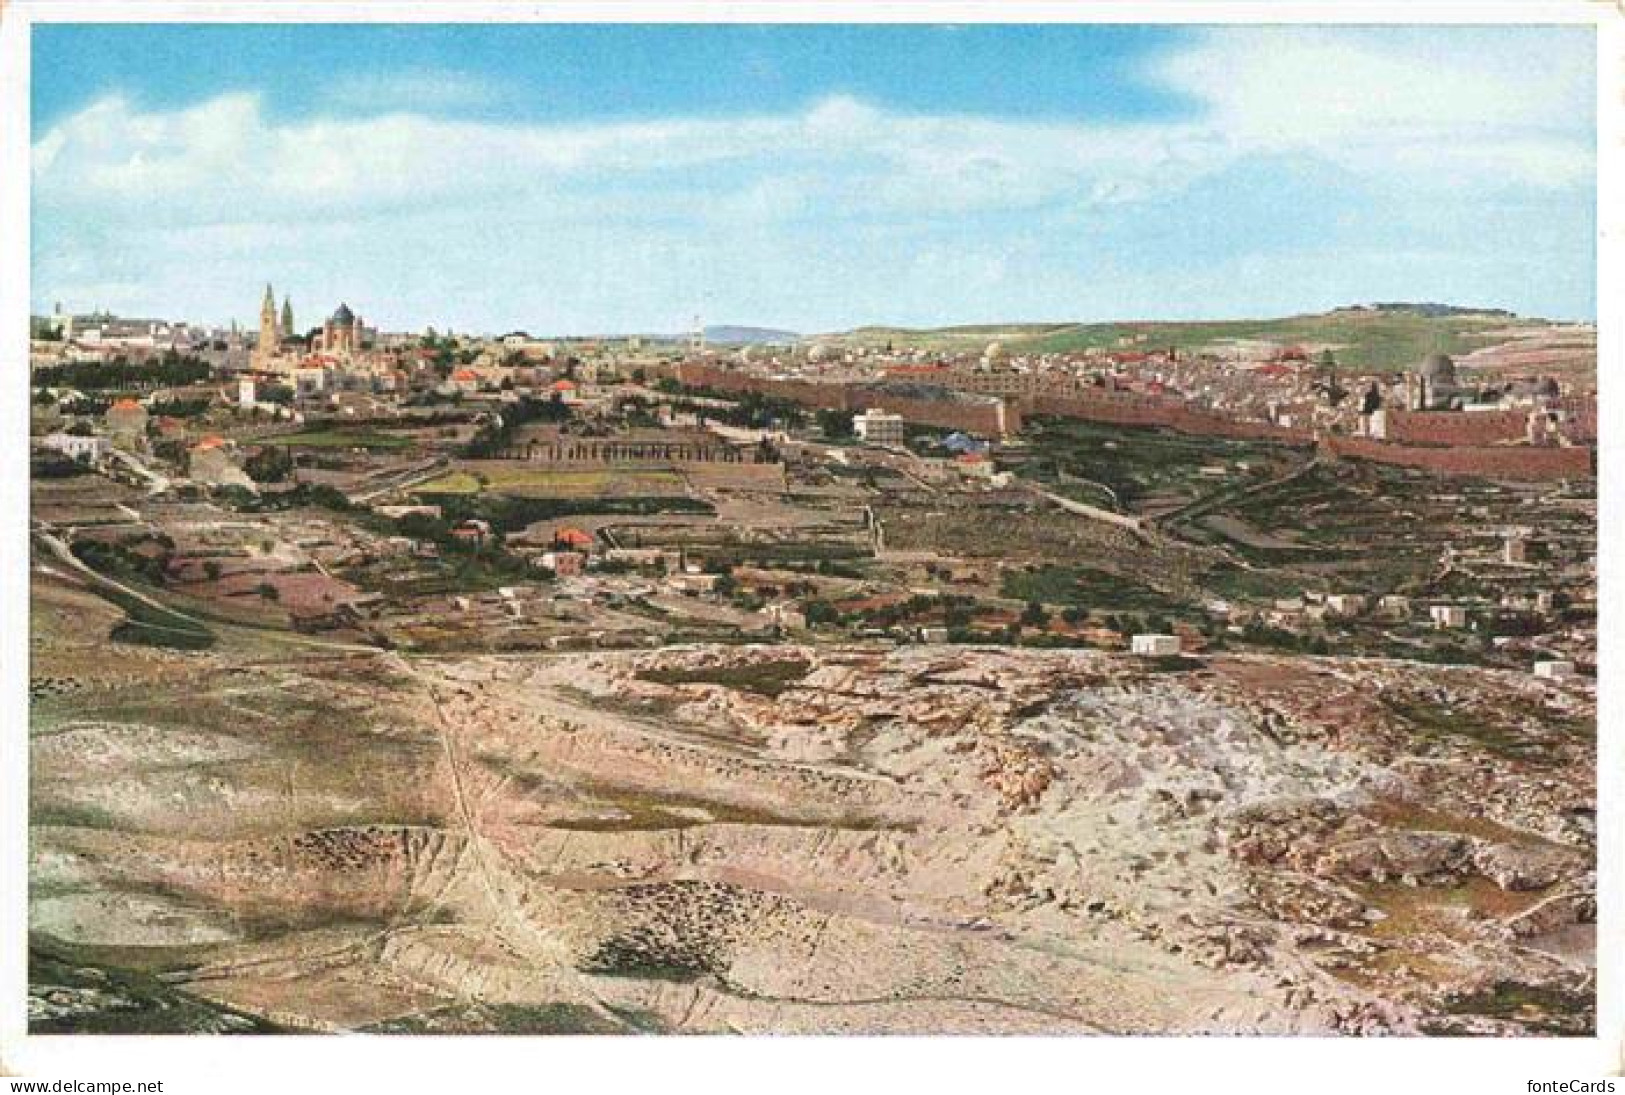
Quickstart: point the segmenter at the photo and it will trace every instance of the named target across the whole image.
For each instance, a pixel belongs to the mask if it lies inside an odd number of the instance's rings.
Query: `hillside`
[[[706,326],[704,332],[707,343],[725,345],[791,344],[801,338],[797,333],[781,329],[736,325]]]
[[[1398,368],[1418,361],[1432,351],[1458,355],[1506,341],[1520,332],[1545,330],[1551,326],[1546,320],[1518,318],[1501,311],[1460,309],[1437,305],[1384,305],[1380,307],[1339,309],[1326,313],[1279,318],[1224,321],[1126,321],[1085,324],[1021,324],[958,326],[927,330],[873,326],[825,337],[848,344],[913,346],[950,352],[968,352],[997,339],[1011,352],[1043,353],[1102,349],[1175,347],[1182,351],[1221,350],[1228,342],[1263,341],[1312,349],[1332,348],[1345,366],[1382,369]]]

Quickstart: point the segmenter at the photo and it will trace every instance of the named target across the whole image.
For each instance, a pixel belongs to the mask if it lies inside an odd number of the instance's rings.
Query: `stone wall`
[[[671,376],[686,386],[739,394],[751,392],[816,409],[858,411],[874,408],[900,415],[908,423],[995,436],[1019,431],[1021,423],[1020,409],[1010,403],[990,399],[972,400],[951,397],[945,391],[942,399],[915,398],[857,384],[839,384],[760,376],[699,362],[683,362],[674,367]]]
[[[1158,427],[1193,435],[1249,440],[1275,441],[1290,444],[1306,444],[1314,440],[1314,432],[1302,428],[1278,426],[1267,422],[1236,419],[1190,407],[1182,402],[1129,393],[1103,393],[1077,397],[1043,396],[1023,400],[1023,409],[1029,414],[1046,415],[1119,425]]]
[[[1527,438],[1529,408],[1496,411],[1468,412],[1431,412],[1390,409],[1386,411],[1386,441],[1402,444],[1460,446],[1482,446],[1519,442]]]
[[[1443,474],[1505,479],[1517,481],[1543,481],[1595,476],[1595,451],[1588,447],[1544,447],[1521,445],[1482,446],[1412,446],[1361,438],[1325,436],[1318,441],[1320,454],[1335,458],[1352,458],[1421,469]]]

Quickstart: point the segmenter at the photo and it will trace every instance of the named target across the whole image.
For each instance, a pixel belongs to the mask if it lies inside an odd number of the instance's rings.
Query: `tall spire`
[[[291,297],[285,295],[280,320],[282,334],[286,337],[294,335],[294,318],[291,306]]]
[[[276,354],[281,338],[274,295],[271,285],[268,282],[261,309],[259,337],[256,346],[256,354],[262,359],[268,359]]]

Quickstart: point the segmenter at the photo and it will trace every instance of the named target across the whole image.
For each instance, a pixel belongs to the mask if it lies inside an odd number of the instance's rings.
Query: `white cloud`
[[[1154,70],[1155,77],[1204,105],[1204,122],[1239,148],[1313,153],[1371,173],[1392,173],[1429,186],[1482,180],[1486,174],[1531,187],[1568,187],[1593,177],[1594,58],[1575,49],[1582,28],[1497,30],[1493,28],[1226,28],[1206,31],[1193,47],[1165,58]]]
[[[1194,184],[1251,158],[1311,158],[1420,205],[1510,190],[1534,203],[1589,187],[1594,176],[1591,61],[1576,52],[1573,34],[1238,27],[1199,32],[1186,47],[1149,63],[1142,78],[1191,99],[1198,109],[1175,121],[1030,120],[947,114],[905,114],[842,95],[779,114],[566,124],[475,120],[446,116],[502,101],[501,90],[456,73],[387,74],[336,84],[332,101],[351,111],[298,120],[273,120],[254,94],[229,94],[179,110],[144,109],[123,96],[108,96],[51,127],[34,142],[33,173],[45,275],[63,275],[69,286],[40,285],[41,293],[67,292],[118,253],[120,280],[136,256],[165,253],[169,281],[250,265],[257,255],[355,273],[358,240],[374,261],[412,246],[438,254],[440,241],[402,239],[404,224],[432,222],[445,231],[543,254],[559,240],[575,240],[568,262],[576,277],[594,286],[625,284],[628,264],[608,257],[654,225],[670,255],[720,235],[760,237],[762,253],[790,238],[788,226],[879,240],[885,226],[918,225],[935,232],[941,254],[977,245],[983,252],[953,266],[963,282],[1017,282],[995,239],[956,237],[954,226],[975,218],[1014,215],[1051,226],[1106,207],[1121,210],[1178,197]],[[152,289],[184,301],[180,285]],[[864,262],[857,245],[839,260]]]
[[[1589,115],[1589,65],[1526,64],[1527,35],[1509,43],[1490,34],[1431,36],[1405,31],[1229,28],[1210,32],[1153,66],[1147,76],[1203,104],[1197,118],[1175,122],[1124,124],[897,114],[844,96],[830,97],[799,112],[728,119],[675,119],[571,125],[461,121],[396,107],[410,101],[488,99],[492,90],[456,73],[386,74],[339,84],[336,96],[387,107],[376,115],[273,123],[252,94],[232,94],[177,111],[146,111],[117,95],[100,101],[48,130],[34,145],[36,191],[45,205],[127,205],[159,219],[237,218],[246,206],[271,219],[454,200],[498,193],[547,195],[552,190],[708,172],[714,198],[768,214],[816,199],[853,203],[857,210],[932,214],[1061,202],[1123,202],[1174,189],[1243,156],[1259,153],[1317,156],[1372,175],[1430,187],[1483,181],[1540,188],[1583,185],[1595,170],[1585,122]]]

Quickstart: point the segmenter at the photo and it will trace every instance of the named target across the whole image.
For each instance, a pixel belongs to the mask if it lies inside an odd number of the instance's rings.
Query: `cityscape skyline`
[[[1377,300],[1437,300],[1568,320],[1595,318],[1594,39],[1589,28],[943,27],[284,27],[269,35],[234,26],[55,26],[35,29],[33,304],[247,324],[253,289],[269,279],[320,311],[349,299],[388,329],[532,330],[558,334],[673,333],[703,319],[816,333],[865,325],[1277,316]],[[1532,51],[1561,63],[1528,66]]]
[[[1545,1041],[1527,1059],[1610,1065],[1611,799],[1600,794],[1610,676],[1599,359],[1617,350],[1599,300],[1600,145],[1597,37],[1619,27],[1599,8],[1595,27],[446,25],[43,25],[33,33],[31,114],[32,256],[26,411],[26,724],[17,728],[11,982],[19,1051],[63,1047],[68,1072],[159,1034],[219,1075],[237,1034],[312,1035],[384,1075],[397,1038],[458,1057],[471,1036],[800,1037],[1064,1037],[1162,1052],[1167,1039],[1437,1039],[1451,1078],[1511,1061],[1490,1042]],[[203,2],[197,18],[242,18],[243,6]],[[6,22],[0,56],[28,43]]]

